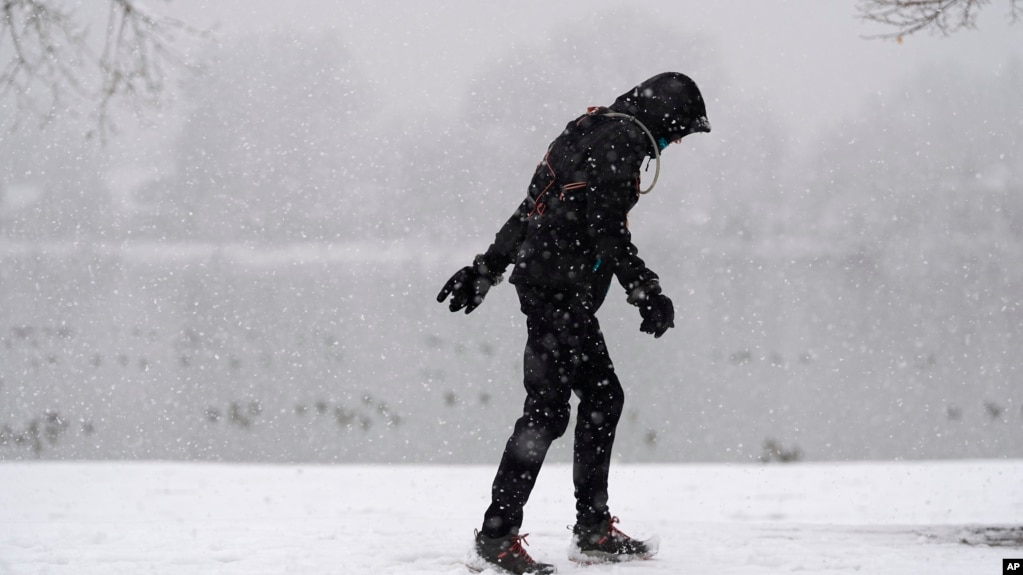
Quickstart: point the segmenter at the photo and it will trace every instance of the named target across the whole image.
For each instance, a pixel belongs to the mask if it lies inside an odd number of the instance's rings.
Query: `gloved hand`
[[[490,274],[481,256],[476,256],[472,266],[466,266],[454,274],[446,283],[437,296],[437,301],[442,303],[450,296],[449,310],[455,313],[464,307],[466,314],[470,313],[480,305],[491,287],[500,282],[501,276]]]
[[[648,295],[636,303],[643,319],[640,328],[641,332],[653,334],[655,338],[659,338],[670,328],[674,327],[674,309],[672,301],[666,296],[660,293]]]

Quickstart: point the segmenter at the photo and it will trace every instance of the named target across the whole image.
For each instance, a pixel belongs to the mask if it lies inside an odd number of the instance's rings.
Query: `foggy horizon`
[[[162,109],[117,113],[117,131],[104,146],[83,139],[91,118],[66,114],[42,131],[30,122],[0,140],[0,459],[161,459],[253,461],[492,462],[521,406],[522,322],[511,286],[499,285],[472,316],[453,315],[432,299],[447,277],[486,247],[519,200],[549,140],[590,105],[604,105],[649,76],[669,69],[692,76],[704,92],[713,133],[692,135],[664,152],[658,187],[630,213],[635,243],[679,309],[678,327],[657,342],[638,332],[639,318],[615,284],[600,317],[628,398],[615,456],[627,461],[761,461],[796,453],[804,460],[1023,457],[1023,359],[1015,351],[1023,331],[1023,111],[1023,24],[1012,24],[998,3],[985,6],[976,28],[944,37],[921,32],[897,42],[866,38],[886,31],[859,19],[853,2],[703,3],[621,7],[620,3],[491,5],[461,1],[413,9],[399,3],[300,1],[282,13],[279,2],[176,0],[165,11],[215,35],[183,42],[183,56],[202,65],[201,74],[175,72]],[[558,442],[551,458],[566,461],[570,445]]]

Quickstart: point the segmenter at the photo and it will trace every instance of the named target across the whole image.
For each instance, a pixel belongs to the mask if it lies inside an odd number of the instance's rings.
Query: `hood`
[[[610,107],[612,111],[631,115],[638,119],[651,131],[655,138],[672,141],[694,132],[711,132],[711,127],[707,115],[703,98],[695,82],[687,76],[674,72],[666,72],[657,75],[643,82],[628,92],[618,97]]]

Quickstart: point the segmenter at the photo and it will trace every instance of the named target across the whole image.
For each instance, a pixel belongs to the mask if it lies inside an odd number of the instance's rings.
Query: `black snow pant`
[[[551,293],[517,285],[522,312],[526,315],[528,336],[524,356],[524,383],[527,394],[523,414],[517,421],[505,448],[492,488],[492,502],[484,516],[483,533],[489,537],[501,537],[509,533],[517,533],[523,518],[523,511],[551,443],[566,432],[570,417],[570,398],[573,391],[579,398],[575,435],[573,475],[578,524],[589,525],[608,519],[608,474],[616,427],[622,413],[624,394],[615,372],[594,312],[572,294]]]

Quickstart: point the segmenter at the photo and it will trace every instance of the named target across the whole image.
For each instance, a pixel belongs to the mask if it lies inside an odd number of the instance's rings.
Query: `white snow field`
[[[0,462],[0,574],[112,575],[117,574],[463,574],[473,532],[486,505],[493,468],[488,466],[358,465],[312,466],[190,463]],[[961,460],[957,461],[770,465],[617,465],[612,472],[612,510],[621,517],[620,528],[633,536],[661,535],[661,554],[649,561],[584,567],[568,561],[566,552],[573,515],[571,469],[563,464],[544,468],[526,512],[529,549],[536,559],[555,563],[560,573],[601,574],[737,574],[816,573],[996,575],[1002,573],[1002,559],[1023,556],[1023,461]]]

